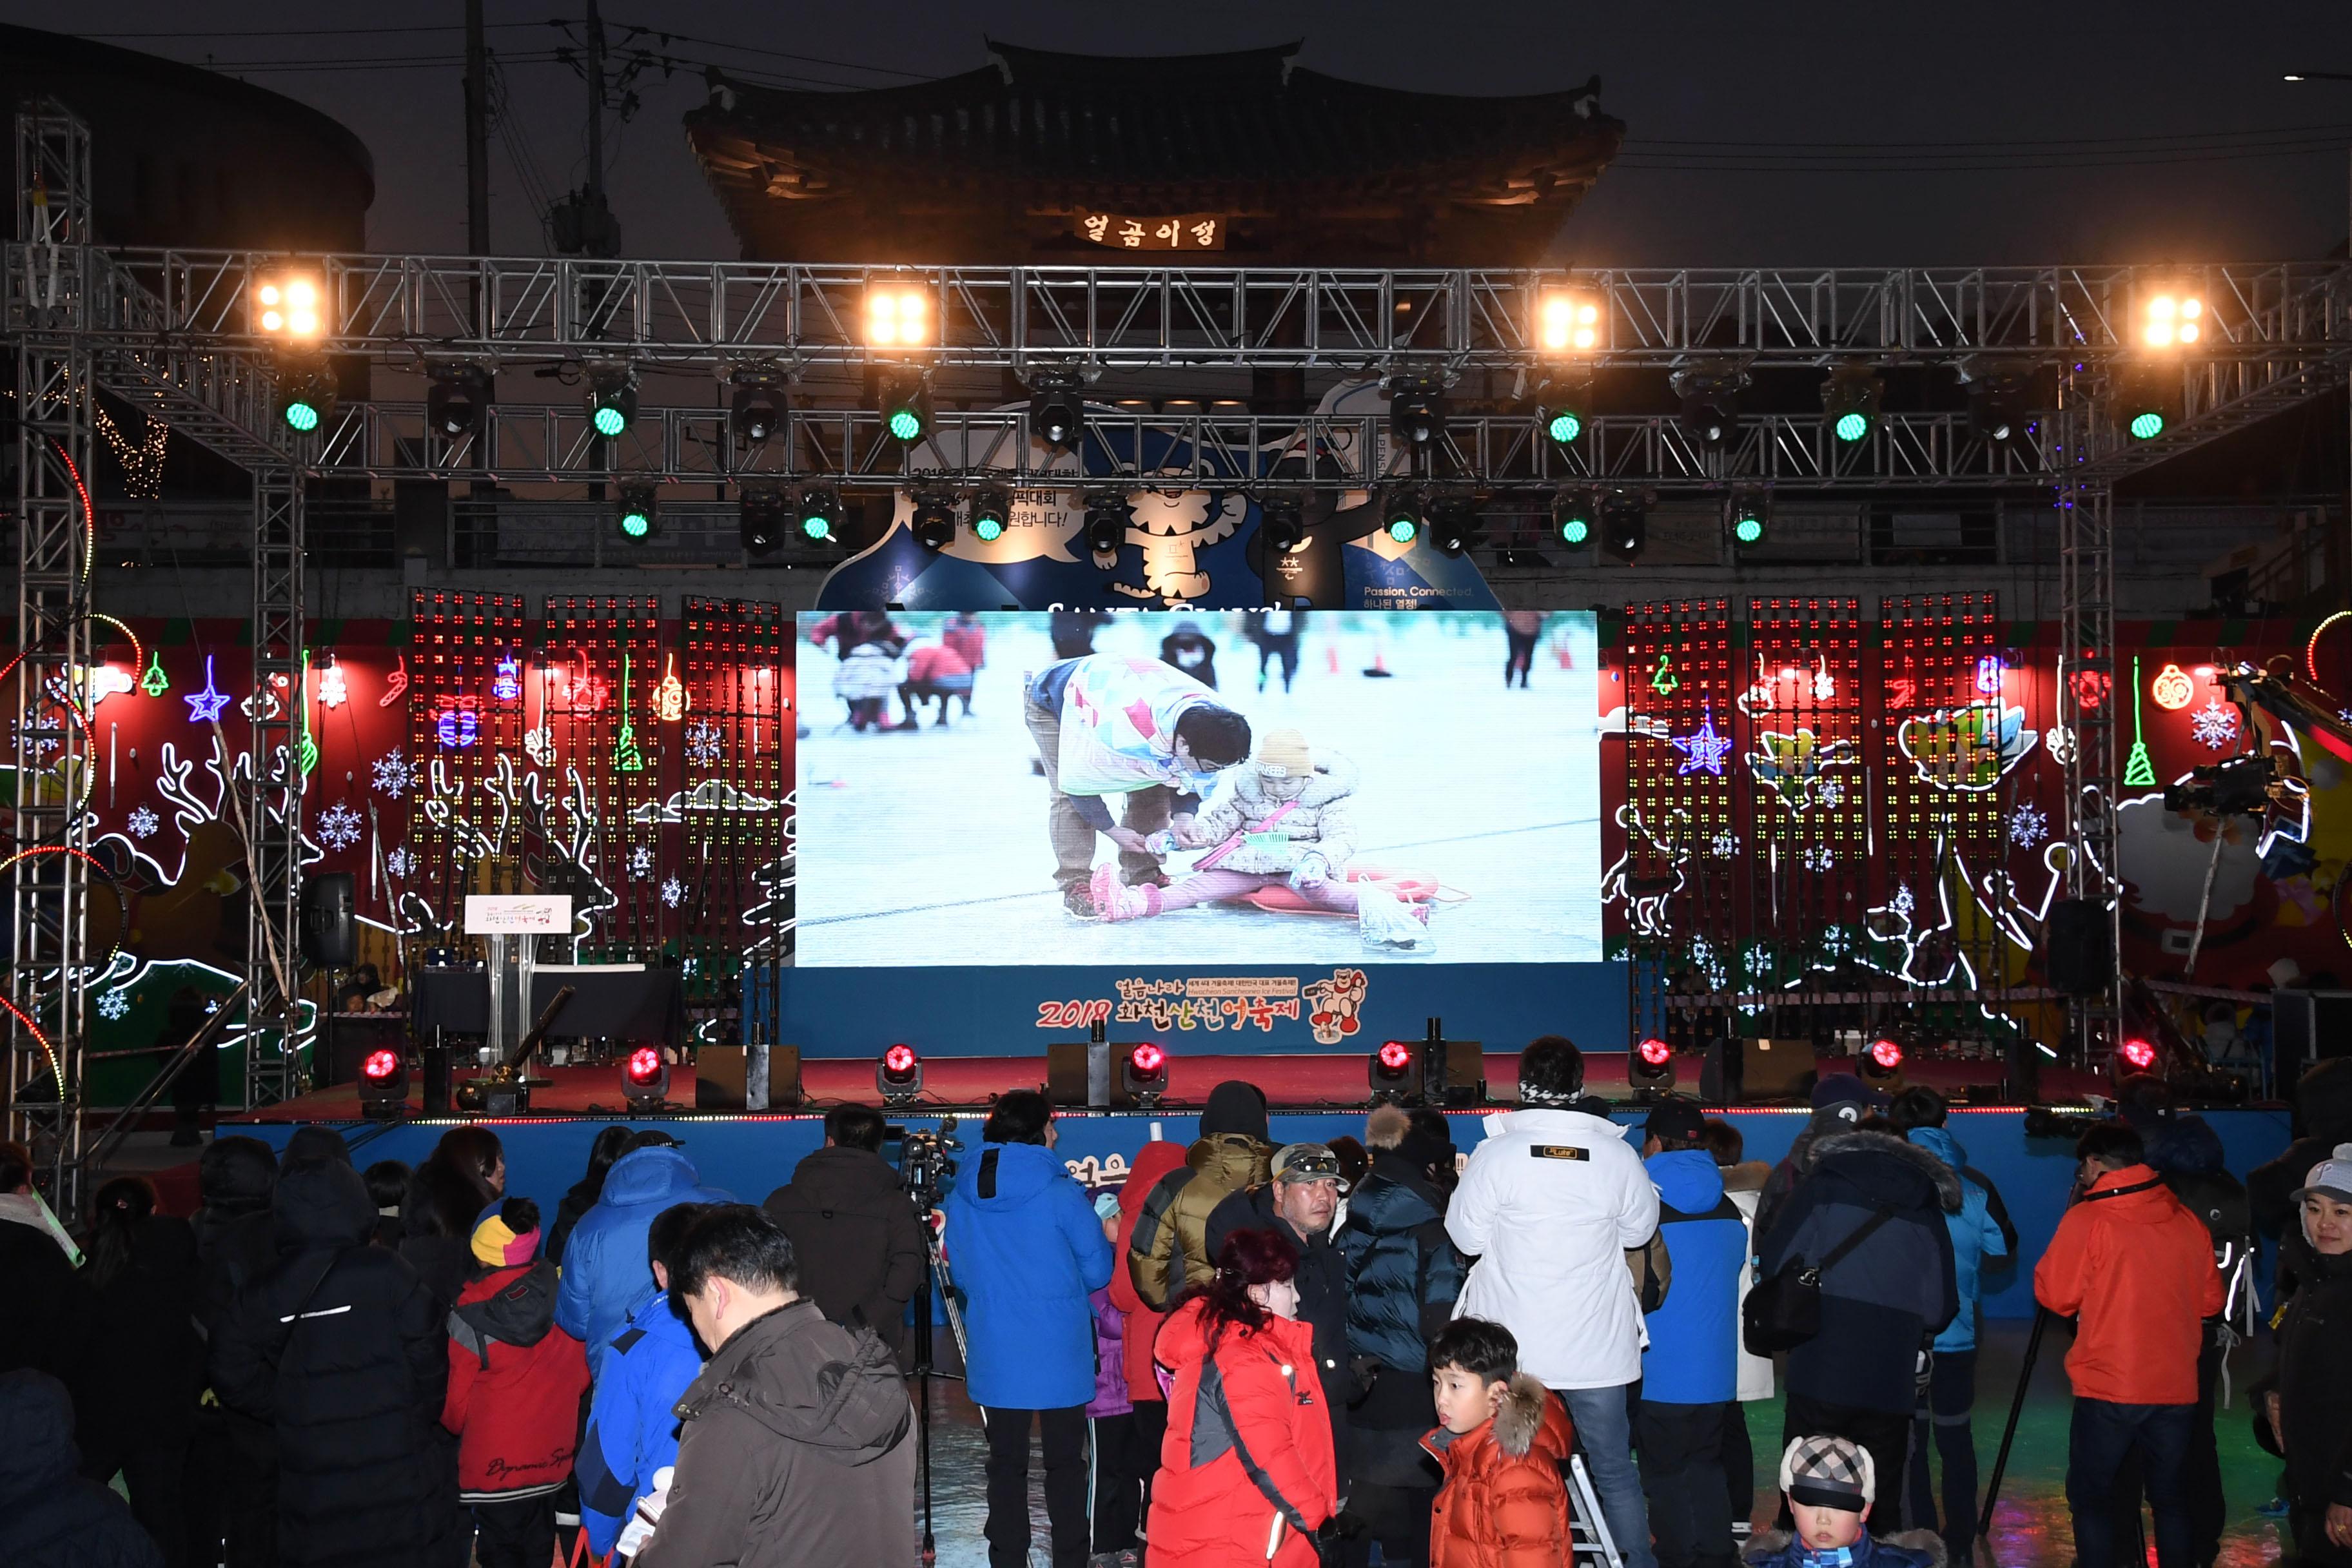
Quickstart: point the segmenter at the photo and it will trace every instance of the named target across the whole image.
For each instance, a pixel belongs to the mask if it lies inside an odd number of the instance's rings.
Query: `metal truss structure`
[[[2097,993],[2076,998],[2071,1014],[2077,1062],[2101,1062],[2119,1041],[2122,1014],[2121,894],[2117,849],[2116,710],[2131,688],[2117,678],[2116,655],[2114,501],[2112,485],[2072,474],[2059,491],[2060,644],[2056,696],[2057,728],[2072,738],[2063,761],[2070,856],[2065,880],[2067,896],[2102,907],[2106,929],[2105,984]],[[2096,405],[2085,402],[2070,408],[2060,425],[2071,434],[2098,416]]]

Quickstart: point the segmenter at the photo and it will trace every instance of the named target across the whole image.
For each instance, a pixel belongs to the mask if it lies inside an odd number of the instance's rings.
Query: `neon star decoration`
[[[1727,755],[1734,744],[1730,736],[1718,734],[1713,728],[1710,703],[1704,707],[1701,725],[1688,737],[1669,737],[1669,744],[1683,754],[1684,760],[1676,769],[1678,775],[1704,770],[1719,776],[1724,773]]]
[[[230,698],[216,689],[214,671],[214,657],[208,654],[205,659],[206,679],[203,690],[184,699],[190,710],[190,721],[196,723],[215,723]]]
[[[150,698],[159,697],[167,693],[170,688],[168,678],[160,662],[160,649],[152,652],[147,668],[141,679],[141,689]]]

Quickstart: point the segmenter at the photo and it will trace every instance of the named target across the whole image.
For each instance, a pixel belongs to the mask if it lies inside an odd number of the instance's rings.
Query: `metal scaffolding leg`
[[[2072,744],[2064,762],[2070,853],[2067,896],[2101,902],[2107,914],[2106,965],[2104,986],[2074,1001],[2071,1045],[2078,1066],[2102,1067],[2118,1041],[2121,1017],[2120,885],[2117,870],[2116,713],[2132,696],[2119,677],[2115,654],[2114,516],[2111,487],[2102,483],[2064,485],[2059,494],[2061,636],[2058,714]],[[2096,407],[2085,401],[2061,416],[2070,457],[2084,451]]]
[[[254,473],[253,721],[238,791],[249,852],[247,979],[249,984],[244,1101],[249,1109],[290,1098],[302,1089],[299,1051],[301,1037],[295,937],[303,853],[304,722],[303,489],[299,470],[271,467]]]
[[[28,1144],[51,1205],[70,1215],[79,1205],[87,966],[88,820],[80,810],[91,783],[91,757],[76,670],[87,663],[88,491],[94,415],[90,360],[79,337],[87,306],[79,244],[87,238],[89,142],[81,125],[44,103],[16,116],[17,230],[29,243],[21,308],[13,321],[18,574],[12,698],[16,763],[6,792],[14,811],[7,860],[10,931],[6,1032],[6,1136]]]

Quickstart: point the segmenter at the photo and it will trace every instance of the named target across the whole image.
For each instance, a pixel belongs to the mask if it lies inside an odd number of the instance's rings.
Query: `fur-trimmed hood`
[[[1494,1436],[1500,1450],[1513,1460],[1525,1458],[1542,1426],[1549,1393],[1542,1384],[1527,1373],[1514,1373],[1494,1418]]]
[[[1537,1451],[1564,1466],[1573,1449],[1574,1434],[1565,1408],[1533,1374],[1521,1371],[1512,1376],[1492,1421],[1460,1435],[1440,1426],[1423,1437],[1423,1448],[1442,1463],[1451,1479],[1470,1469],[1488,1473],[1497,1464],[1521,1462]]]
[[[1762,1161],[1745,1161],[1722,1169],[1723,1183],[1726,1193],[1761,1192],[1769,1180],[1772,1168],[1771,1163]]]
[[[1898,1532],[1874,1540],[1865,1534],[1864,1539],[1872,1542],[1873,1550],[1866,1558],[1857,1557],[1857,1567],[1875,1563],[1886,1547],[1924,1557],[1934,1568],[1946,1568],[1948,1559],[1945,1542],[1935,1531],[1922,1529]],[[1790,1532],[1774,1528],[1755,1531],[1741,1555],[1749,1564],[1759,1564],[1780,1560],[1796,1561],[1799,1554],[1790,1552],[1795,1541]]]
[[[1811,1169],[1818,1171],[1825,1160],[1843,1155],[1876,1154],[1904,1163],[1930,1181],[1946,1213],[1960,1213],[1965,1197],[1959,1172],[1927,1149],[1913,1144],[1900,1137],[1874,1131],[1861,1130],[1823,1135],[1812,1142]]]

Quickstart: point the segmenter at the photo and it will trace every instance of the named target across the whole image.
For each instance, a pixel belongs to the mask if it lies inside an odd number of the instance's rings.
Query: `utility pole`
[[[585,40],[586,53],[584,75],[587,86],[586,205],[593,211],[608,211],[604,191],[602,117],[604,107],[604,37],[597,0],[586,0]]]
[[[581,70],[587,90],[586,178],[583,185],[555,204],[550,217],[556,248],[560,253],[605,258],[617,256],[620,247],[619,226],[610,211],[605,191],[602,118],[606,107],[606,42],[597,0],[585,0],[584,57],[574,62],[565,50],[560,56]],[[625,119],[630,106],[625,101],[622,111]]]
[[[485,39],[484,0],[465,0],[466,61],[464,89],[467,241],[469,253],[479,257],[490,253],[488,188],[487,48]]]

